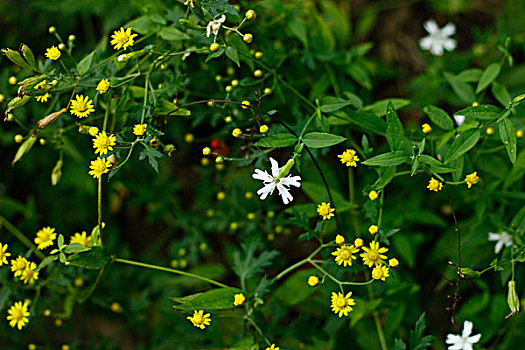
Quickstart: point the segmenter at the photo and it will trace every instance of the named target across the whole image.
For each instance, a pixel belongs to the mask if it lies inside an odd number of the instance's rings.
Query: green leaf
[[[329,147],[340,143],[346,140],[346,138],[341,136],[327,133],[312,132],[302,136],[302,140],[307,147],[314,148],[320,148]]]
[[[387,104],[392,103],[395,110],[399,110],[408,105],[412,102],[409,100],[398,98],[392,98],[378,101],[371,105],[363,107],[363,111],[374,113],[376,116],[381,117],[386,115],[387,109]]]
[[[94,246],[88,251],[76,253],[70,256],[67,260],[71,265],[80,267],[88,269],[100,269],[106,265],[109,261],[111,257],[105,248],[98,246]]]
[[[505,86],[495,82],[492,83],[491,91],[494,96],[502,106],[506,107],[511,100],[512,98]]]
[[[19,52],[6,48],[8,49],[3,49],[1,50],[4,55],[11,61],[17,65],[24,69],[31,69],[30,65],[23,59]]]
[[[386,135],[387,141],[392,151],[397,151],[401,150],[405,139],[403,125],[399,119],[396,111],[393,104],[389,102],[387,106],[386,119],[386,125],[387,123],[386,131]]]
[[[64,252],[68,254],[77,253],[87,251],[91,249],[91,248],[78,243],[72,243],[65,247]]]
[[[358,126],[363,129],[363,131],[375,134],[384,135],[386,131],[386,125],[384,120],[374,114],[365,112],[355,111],[350,110],[348,113],[344,112],[339,112],[333,116],[329,117],[328,120],[331,125],[353,124]]]
[[[449,165],[445,164],[434,158],[430,156],[422,154],[423,155],[419,156],[419,161],[430,166],[430,171],[434,173],[446,173],[451,172],[457,170],[456,168]]]
[[[31,149],[33,145],[36,140],[36,136],[31,136],[31,137],[25,140],[20,146],[12,162],[12,166],[13,165],[17,162]]]
[[[44,258],[41,262],[37,268],[37,271],[39,271],[43,268],[47,266],[54,261],[58,259],[58,255],[57,254],[55,255],[51,255]]]
[[[287,27],[288,31],[298,39],[304,46],[304,47],[308,48],[308,39],[307,30],[305,25],[300,19],[295,16],[293,16],[291,20],[288,23]]]
[[[234,47],[230,46],[228,46],[225,51],[227,57],[231,59],[234,63],[236,63],[238,67],[240,67],[239,56],[237,51]]]
[[[484,70],[479,80],[476,90],[476,94],[478,94],[482,91],[487,87],[496,79],[500,72],[501,68],[500,64],[496,63],[492,63]]]
[[[447,154],[445,158],[445,163],[448,163],[458,158],[474,147],[478,141],[480,137],[480,130],[477,128],[473,128],[465,131],[460,134],[454,141],[449,149]]]
[[[93,51],[79,62],[77,66],[77,70],[78,74],[82,76],[83,75],[89,71],[95,51]]]
[[[309,276],[314,275],[317,270],[315,269],[307,269],[298,271],[288,278],[286,280],[281,286],[276,289],[274,295],[283,305],[292,306],[296,305],[308,298],[312,294],[316,291],[316,288],[310,288],[305,287],[305,281],[307,281]]]
[[[459,73],[456,77],[460,80],[466,83],[471,83],[478,82],[483,72],[481,69],[475,68],[470,68],[472,69],[467,69]]]
[[[459,97],[466,103],[472,104],[471,103],[475,102],[476,98],[474,91],[471,86],[464,82],[460,80],[455,76],[445,71],[444,76],[445,78],[455,93]]]
[[[428,105],[424,108],[424,112],[428,115],[432,122],[442,129],[446,130],[450,130],[454,129],[454,124],[447,112],[440,108],[436,107],[432,105]]]
[[[256,146],[268,148],[275,148],[288,147],[293,145],[297,140],[296,136],[292,134],[288,133],[282,133],[275,135],[269,136],[262,139],[255,143]]]
[[[396,169],[395,165],[391,167],[380,167],[378,173],[379,171],[379,177],[377,181],[372,185],[372,189],[376,190],[377,191],[382,189],[388,185],[394,177],[395,175]]]
[[[242,258],[239,251],[234,252],[233,257],[233,261],[234,261],[232,269],[242,281],[244,281],[254,275],[263,272],[264,268],[272,265],[272,260],[280,253],[274,250],[270,251],[264,251],[256,258],[255,253],[260,244],[259,239],[255,239],[247,244],[242,244],[243,256]]]
[[[456,115],[464,115],[465,117],[478,119],[479,120],[492,120],[498,118],[500,114],[500,109],[497,107],[489,104],[487,105],[481,105],[469,107],[462,110],[456,112]]]
[[[162,27],[162,28],[159,33],[159,36],[163,39],[169,41],[180,41],[185,40],[190,38],[187,34],[178,29],[174,27]]]
[[[191,111],[181,108],[172,102],[167,100],[163,98],[159,98],[157,102],[154,112],[154,114],[162,115],[179,116],[191,116]],[[139,96],[143,98],[144,94],[144,89],[136,87],[135,91],[138,93],[139,91],[141,92]]]
[[[180,310],[212,310],[231,309],[237,307],[233,303],[235,294],[243,293],[242,290],[235,288],[220,288],[207,291],[202,293],[198,293],[184,297],[172,297],[171,299],[176,303],[173,307]]]
[[[513,164],[516,162],[517,150],[516,134],[514,126],[509,119],[504,119],[498,123],[499,127],[499,132],[501,140],[505,147],[507,151],[509,158]]]
[[[147,157],[148,157],[149,163],[154,170],[158,173],[158,163],[157,159],[163,158],[163,154],[157,150],[143,142],[140,143],[144,146],[144,150],[140,153],[139,158],[139,160],[143,160]]]
[[[421,350],[426,349],[431,346],[432,341],[434,337],[430,335],[424,336],[424,332],[426,328],[425,317],[425,313],[422,313],[417,322],[413,331],[412,329],[410,333],[409,344],[409,350]]]
[[[342,99],[337,97],[327,96],[329,97],[324,97],[321,101],[321,112],[325,113],[329,113],[337,111],[345,107],[353,104],[353,102],[349,100]]]
[[[31,68],[31,69],[36,70],[37,70],[37,65],[32,51],[26,44],[22,44],[21,46],[21,50],[24,57]]]
[[[401,164],[410,162],[410,157],[405,153],[401,151],[393,151],[395,152],[386,153],[378,155],[374,157],[368,159],[361,164],[371,166],[376,166],[389,167],[396,166]]]

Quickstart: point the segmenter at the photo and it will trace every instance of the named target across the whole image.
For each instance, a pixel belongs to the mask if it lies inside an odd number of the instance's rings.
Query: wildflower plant
[[[260,349],[347,348],[395,350],[429,348],[433,340],[454,349],[472,348],[472,344],[505,344],[511,349],[518,341],[500,329],[520,329],[507,318],[519,318],[525,223],[523,142],[525,85],[513,57],[524,40],[516,30],[498,34],[474,30],[476,42],[472,48],[444,11],[438,22],[421,18],[412,28],[424,38],[399,36],[412,61],[406,79],[382,55],[391,51],[382,42],[373,50],[371,30],[378,14],[376,8],[350,16],[344,1],[244,2],[186,0],[171,2],[146,2],[140,9],[126,2],[116,17],[103,1],[95,11],[104,21],[95,32],[66,36],[68,23],[49,27],[45,43],[17,44],[32,37],[20,33],[12,47],[1,50],[5,57],[0,76],[0,106],[6,114],[0,130],[2,161],[0,190],[0,311],[5,323],[0,332],[16,348],[45,340],[43,334],[78,328],[76,314],[96,325],[99,318],[123,325],[123,336],[144,347]],[[74,348],[100,348],[104,342],[72,333]],[[465,320],[462,335],[456,335],[463,320],[472,318],[483,335],[471,336],[473,323]],[[108,332],[94,327],[91,331],[106,339]]]

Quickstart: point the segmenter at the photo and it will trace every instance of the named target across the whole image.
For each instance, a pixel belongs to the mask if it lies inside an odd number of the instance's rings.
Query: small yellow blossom
[[[95,110],[92,103],[88,96],[78,95],[76,95],[76,99],[72,99],[71,102],[70,112],[72,115],[76,115],[77,117],[82,118],[87,117],[90,113],[95,111]]]
[[[341,235],[338,234],[335,239],[336,244],[341,245],[345,244],[345,238]]]
[[[235,128],[234,130],[233,128],[232,135],[237,138],[238,137],[242,134],[242,133],[241,129],[237,128]]]
[[[337,156],[341,159],[339,160],[348,167],[350,166],[355,167],[357,166],[357,162],[360,160],[356,154],[356,151],[352,149],[347,149],[347,150],[343,152],[343,154]]]
[[[27,308],[28,305],[19,301],[12,305],[8,312],[7,320],[9,321],[9,325],[14,328],[16,326],[20,331],[28,321],[28,317],[30,314]]]
[[[184,141],[187,143],[192,143],[194,140],[194,135],[192,133],[188,133],[184,135]]]
[[[0,241],[0,266],[2,266],[4,264],[8,265],[7,257],[11,256],[11,253],[7,252],[8,245],[6,244],[3,245]]]
[[[8,81],[10,85],[15,85],[17,82],[17,78],[14,76],[10,76],[12,77],[9,77]]]
[[[387,252],[388,248],[383,247],[379,247],[379,243],[375,241],[370,243],[370,247],[362,247],[365,252],[359,255],[363,258],[363,264],[372,267],[372,265],[381,265],[384,261],[381,259],[386,259],[386,255],[382,255]]]
[[[38,236],[34,239],[34,242],[38,245],[38,249],[42,250],[52,245],[54,240],[57,236],[56,232],[55,234],[55,229],[50,227],[45,227],[38,231],[36,235]]]
[[[347,266],[351,266],[352,264],[352,259],[356,259],[355,253],[356,253],[360,250],[353,245],[347,245],[345,244],[344,246],[338,247],[336,251],[331,253],[334,257],[335,255],[335,262],[339,265]]]
[[[259,129],[260,133],[264,134],[268,132],[269,128],[267,125],[261,125]]]
[[[220,191],[222,192],[218,192],[216,196],[217,198],[217,200],[221,201],[225,199],[225,195],[226,196],[224,192]]]
[[[52,60],[56,60],[61,56],[61,52],[60,51],[57,47],[53,46],[51,48],[47,48],[46,51],[45,56]]]
[[[357,248],[359,248],[363,246],[364,244],[363,240],[360,238],[356,238],[354,241],[354,246]]]
[[[383,265],[376,265],[372,271],[372,277],[373,279],[385,281],[385,277],[389,277],[389,268]]]
[[[94,137],[95,136],[99,133],[99,131],[98,127],[94,126],[93,126],[89,128],[88,133],[92,136]]]
[[[103,132],[98,133],[94,139],[93,140],[93,147],[95,150],[95,154],[97,154],[104,155],[108,153],[108,151],[112,151],[114,146],[116,145],[116,136],[112,134],[108,135],[107,135],[105,131],[101,131]]]
[[[22,272],[26,269],[27,264],[29,263],[28,260],[21,256],[19,256],[15,259],[11,259],[11,271],[14,272],[14,276],[16,277],[21,276]]]
[[[334,216],[336,215],[332,213],[335,211],[335,208],[331,208],[329,203],[322,202],[322,203],[318,205],[317,210],[318,214],[323,217],[323,220],[329,219]]]
[[[399,261],[395,258],[391,258],[388,262],[390,267],[397,267],[399,265]]]
[[[61,327],[63,324],[63,323],[62,319],[55,319],[54,321],[54,325],[57,327]]]
[[[146,124],[136,124],[133,129],[133,134],[137,136],[141,136],[145,133],[146,129]]]
[[[82,234],[78,233],[75,233],[73,237],[71,237],[70,244],[77,243],[87,247],[89,247],[91,243],[91,236],[87,236],[86,231],[83,231]]]
[[[112,165],[110,161],[106,159],[100,158],[98,158],[90,162],[90,170],[88,174],[93,176],[93,178],[98,178],[103,174],[107,173],[111,167]]]
[[[231,222],[230,225],[230,230],[235,231],[238,227],[238,223],[236,222]]]
[[[478,183],[479,179],[478,175],[477,177],[477,172],[473,172],[473,173],[466,175],[465,181],[467,184],[468,188],[471,188],[471,186]]]
[[[96,89],[100,94],[104,94],[109,88],[110,87],[110,83],[108,79],[102,79],[98,84],[96,88]]]
[[[432,129],[430,125],[427,123],[426,123],[422,125],[422,132],[426,134],[430,133]]]
[[[524,135],[524,131],[521,129],[520,129],[516,131],[516,137],[518,138],[522,138]]]
[[[376,225],[371,225],[368,230],[371,235],[375,235],[379,230],[378,226]]]
[[[193,316],[188,316],[187,319],[191,321],[194,326],[201,329],[205,329],[205,327],[209,325],[211,322],[210,314],[208,313],[204,314],[203,310],[198,311],[194,309],[194,313]]]
[[[250,107],[250,101],[245,100],[241,102],[241,108],[243,109],[247,109],[248,107],[249,105]],[[232,84],[233,86],[233,83]]]
[[[488,127],[486,130],[486,134],[490,136],[494,134],[495,133],[495,129],[492,127]]]
[[[233,304],[236,306],[242,305],[243,304],[245,300],[245,296],[241,293],[239,293],[234,295],[234,300]]]
[[[73,282],[76,287],[82,287],[84,284],[84,280],[80,277],[76,277],[78,278],[75,278]]]
[[[280,348],[274,344],[271,344],[271,346],[266,348],[265,350],[279,350]]]
[[[117,313],[121,313],[123,310],[122,306],[117,302],[113,302],[110,306],[110,308],[113,312]]]
[[[431,178],[427,187],[429,190],[437,192],[442,189],[442,183],[434,178]]]
[[[353,309],[351,306],[355,305],[355,300],[351,298],[352,292],[350,292],[345,296],[343,293],[339,292],[338,293],[332,292],[331,299],[331,305],[332,311],[340,317],[342,317],[342,315],[347,316]]]
[[[378,193],[375,191],[370,191],[369,195],[369,199],[372,200],[376,200],[378,197]]]
[[[46,92],[45,94],[37,96],[35,96],[35,99],[39,102],[43,103],[47,102],[47,101],[49,97],[49,93]],[[34,88],[38,90],[43,86],[46,84],[46,80],[44,80],[42,81],[36,85],[35,86]]]
[[[39,271],[35,271],[35,270],[37,266],[34,262],[28,262],[27,266],[26,267],[22,273],[21,277],[20,277],[24,284],[28,284],[26,283],[33,284],[38,278]]]
[[[209,147],[205,147],[204,149],[203,147],[202,154],[205,155],[209,155],[211,153],[211,149]]]
[[[137,36],[139,35],[135,34],[131,34],[132,27],[131,29],[131,27],[124,29],[122,26],[119,30],[115,31],[113,35],[111,35],[112,40],[111,40],[110,44],[113,45],[115,50],[119,50],[122,48],[125,50],[134,44],[134,40],[133,39]]]
[[[308,280],[308,284],[312,287],[314,287],[319,284],[319,278],[317,276],[313,275],[311,276],[309,276]]]

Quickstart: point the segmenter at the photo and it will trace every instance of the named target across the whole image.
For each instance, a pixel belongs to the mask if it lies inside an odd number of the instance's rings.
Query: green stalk
[[[44,259],[45,255],[40,251],[37,248],[27,237],[8,221],[2,216],[0,216],[0,228],[3,226],[14,236],[23,244],[34,252],[36,256],[40,258],[40,259]]]

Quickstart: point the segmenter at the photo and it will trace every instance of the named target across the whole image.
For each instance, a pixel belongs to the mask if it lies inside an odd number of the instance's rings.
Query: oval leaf
[[[343,142],[346,138],[341,136],[327,133],[311,132],[313,133],[306,134],[302,139],[304,143],[307,147],[316,148],[320,148],[329,147]]]
[[[78,75],[83,75],[88,72],[92,62],[93,56],[95,52],[94,51],[89,54],[89,55],[85,57],[78,63],[77,68],[77,72],[80,74]]]
[[[329,113],[337,111],[345,107],[353,104],[352,101],[347,100],[336,97],[327,96],[329,97],[324,97],[321,101],[321,112],[325,113]]]
[[[296,136],[292,134],[288,133],[283,133],[281,134],[273,135],[262,139],[255,143],[256,146],[268,148],[273,148],[288,147],[293,145],[297,140]]]
[[[500,110],[498,107],[491,105],[479,105],[477,106],[469,107],[465,109],[458,111],[455,115],[462,115],[466,117],[473,118],[480,120],[490,120],[498,118],[500,114]]]
[[[110,255],[105,248],[98,246],[94,246],[89,251],[77,253],[69,257],[67,261],[72,265],[88,269],[100,269],[104,267],[108,263],[110,259]]]
[[[362,164],[370,166],[386,166],[391,167],[410,162],[410,157],[403,152],[399,151],[393,151],[395,152],[386,153],[370,158],[363,162]]]
[[[442,129],[447,130],[451,130],[454,128],[454,124],[448,113],[441,109],[432,105],[429,105],[424,108],[424,112],[428,115],[432,122]]]
[[[516,138],[516,134],[515,129],[512,123],[509,119],[503,119],[499,124],[499,131],[500,137],[502,142],[506,148],[509,158],[513,164],[516,162],[517,148]]]
[[[241,293],[245,294],[240,289],[234,288],[222,288],[218,289],[214,289],[203,293],[199,293],[179,298],[170,298],[177,303],[173,307],[180,310],[210,310],[229,309],[237,307],[233,303],[235,294]]]
[[[445,163],[448,163],[458,158],[474,147],[478,141],[480,137],[480,130],[477,128],[472,128],[461,133],[454,141],[449,149],[447,154],[445,158]]]
[[[476,90],[476,94],[477,94],[484,90],[491,83],[496,79],[499,74],[501,69],[500,64],[496,63],[491,63],[485,70],[482,74],[479,80]]]
[[[458,97],[460,97],[464,102],[468,103],[472,103],[476,100],[476,96],[471,86],[459,79],[455,76],[445,71],[444,76],[447,81]]]

